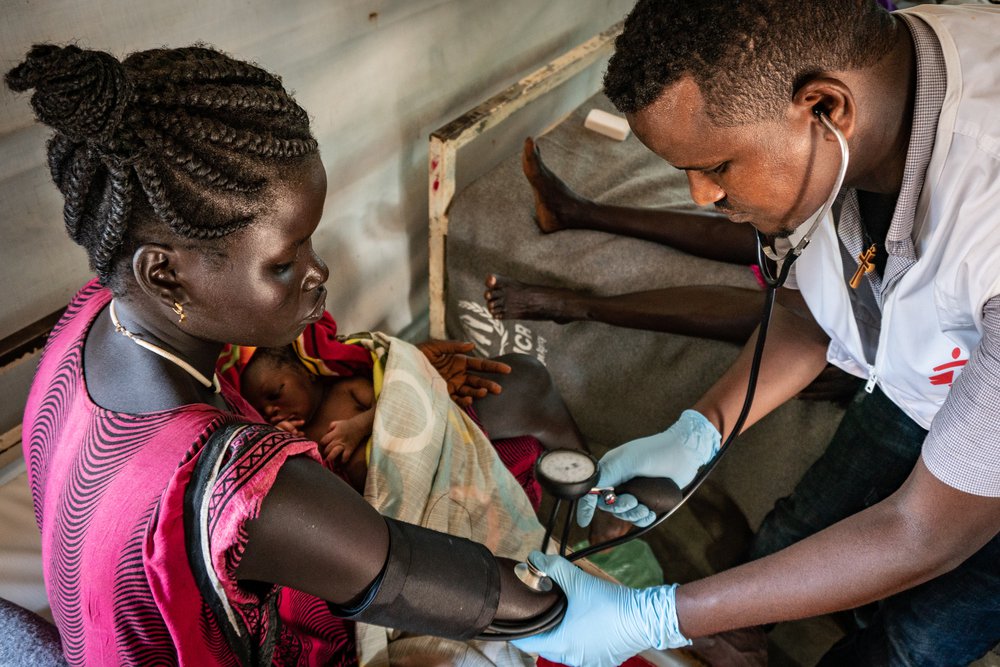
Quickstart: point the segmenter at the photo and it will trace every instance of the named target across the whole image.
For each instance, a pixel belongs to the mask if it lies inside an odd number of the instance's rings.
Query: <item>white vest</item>
[[[912,236],[918,261],[883,294],[882,323],[875,360],[866,360],[843,274],[839,242],[831,218],[823,222],[796,264],[796,281],[815,319],[830,337],[827,360],[848,372],[869,379],[868,391],[876,385],[916,423],[927,429],[946,398],[953,380],[982,336],[982,310],[986,301],[1000,293],[1000,8],[977,5],[953,7],[926,5],[908,10],[927,22],[940,41],[947,72],[947,87],[932,154],[916,211]]]

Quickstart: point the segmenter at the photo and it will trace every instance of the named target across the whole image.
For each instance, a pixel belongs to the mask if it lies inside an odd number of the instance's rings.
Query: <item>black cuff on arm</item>
[[[331,611],[337,616],[421,634],[426,634],[455,639],[469,639],[475,637],[493,621],[499,603],[500,581],[498,565],[492,553],[483,545],[464,539],[386,518],[390,539],[389,553],[382,572],[372,584],[361,602],[349,609],[330,604]]]

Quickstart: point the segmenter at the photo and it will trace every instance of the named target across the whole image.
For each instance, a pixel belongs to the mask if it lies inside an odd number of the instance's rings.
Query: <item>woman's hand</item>
[[[474,373],[489,373],[508,374],[512,369],[505,363],[466,355],[474,349],[474,343],[448,340],[430,340],[417,345],[446,382],[449,394],[456,403],[464,407],[470,405],[475,398],[481,398],[490,393],[499,394],[502,387],[497,383]]]
[[[619,518],[608,512],[596,512],[593,517],[590,527],[588,538],[590,545],[594,545],[612,540],[622,536],[627,533],[633,528],[633,524],[629,522]]]

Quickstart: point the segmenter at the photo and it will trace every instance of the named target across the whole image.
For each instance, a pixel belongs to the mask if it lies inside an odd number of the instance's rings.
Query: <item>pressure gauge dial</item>
[[[536,477],[545,490],[555,497],[565,500],[575,500],[587,494],[596,484],[599,474],[598,460],[588,453],[580,450],[566,449],[553,449],[542,453],[535,465]]]

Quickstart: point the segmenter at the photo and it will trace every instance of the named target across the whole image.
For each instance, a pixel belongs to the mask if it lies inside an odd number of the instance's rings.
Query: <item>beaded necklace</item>
[[[161,347],[147,341],[126,329],[120,322],[116,314],[115,301],[111,300],[109,313],[116,332],[121,334],[133,342],[167,360],[173,363],[193,377],[206,388],[212,388],[215,393],[219,393],[221,389],[217,374],[213,374],[211,381],[187,362],[171,352]]]

